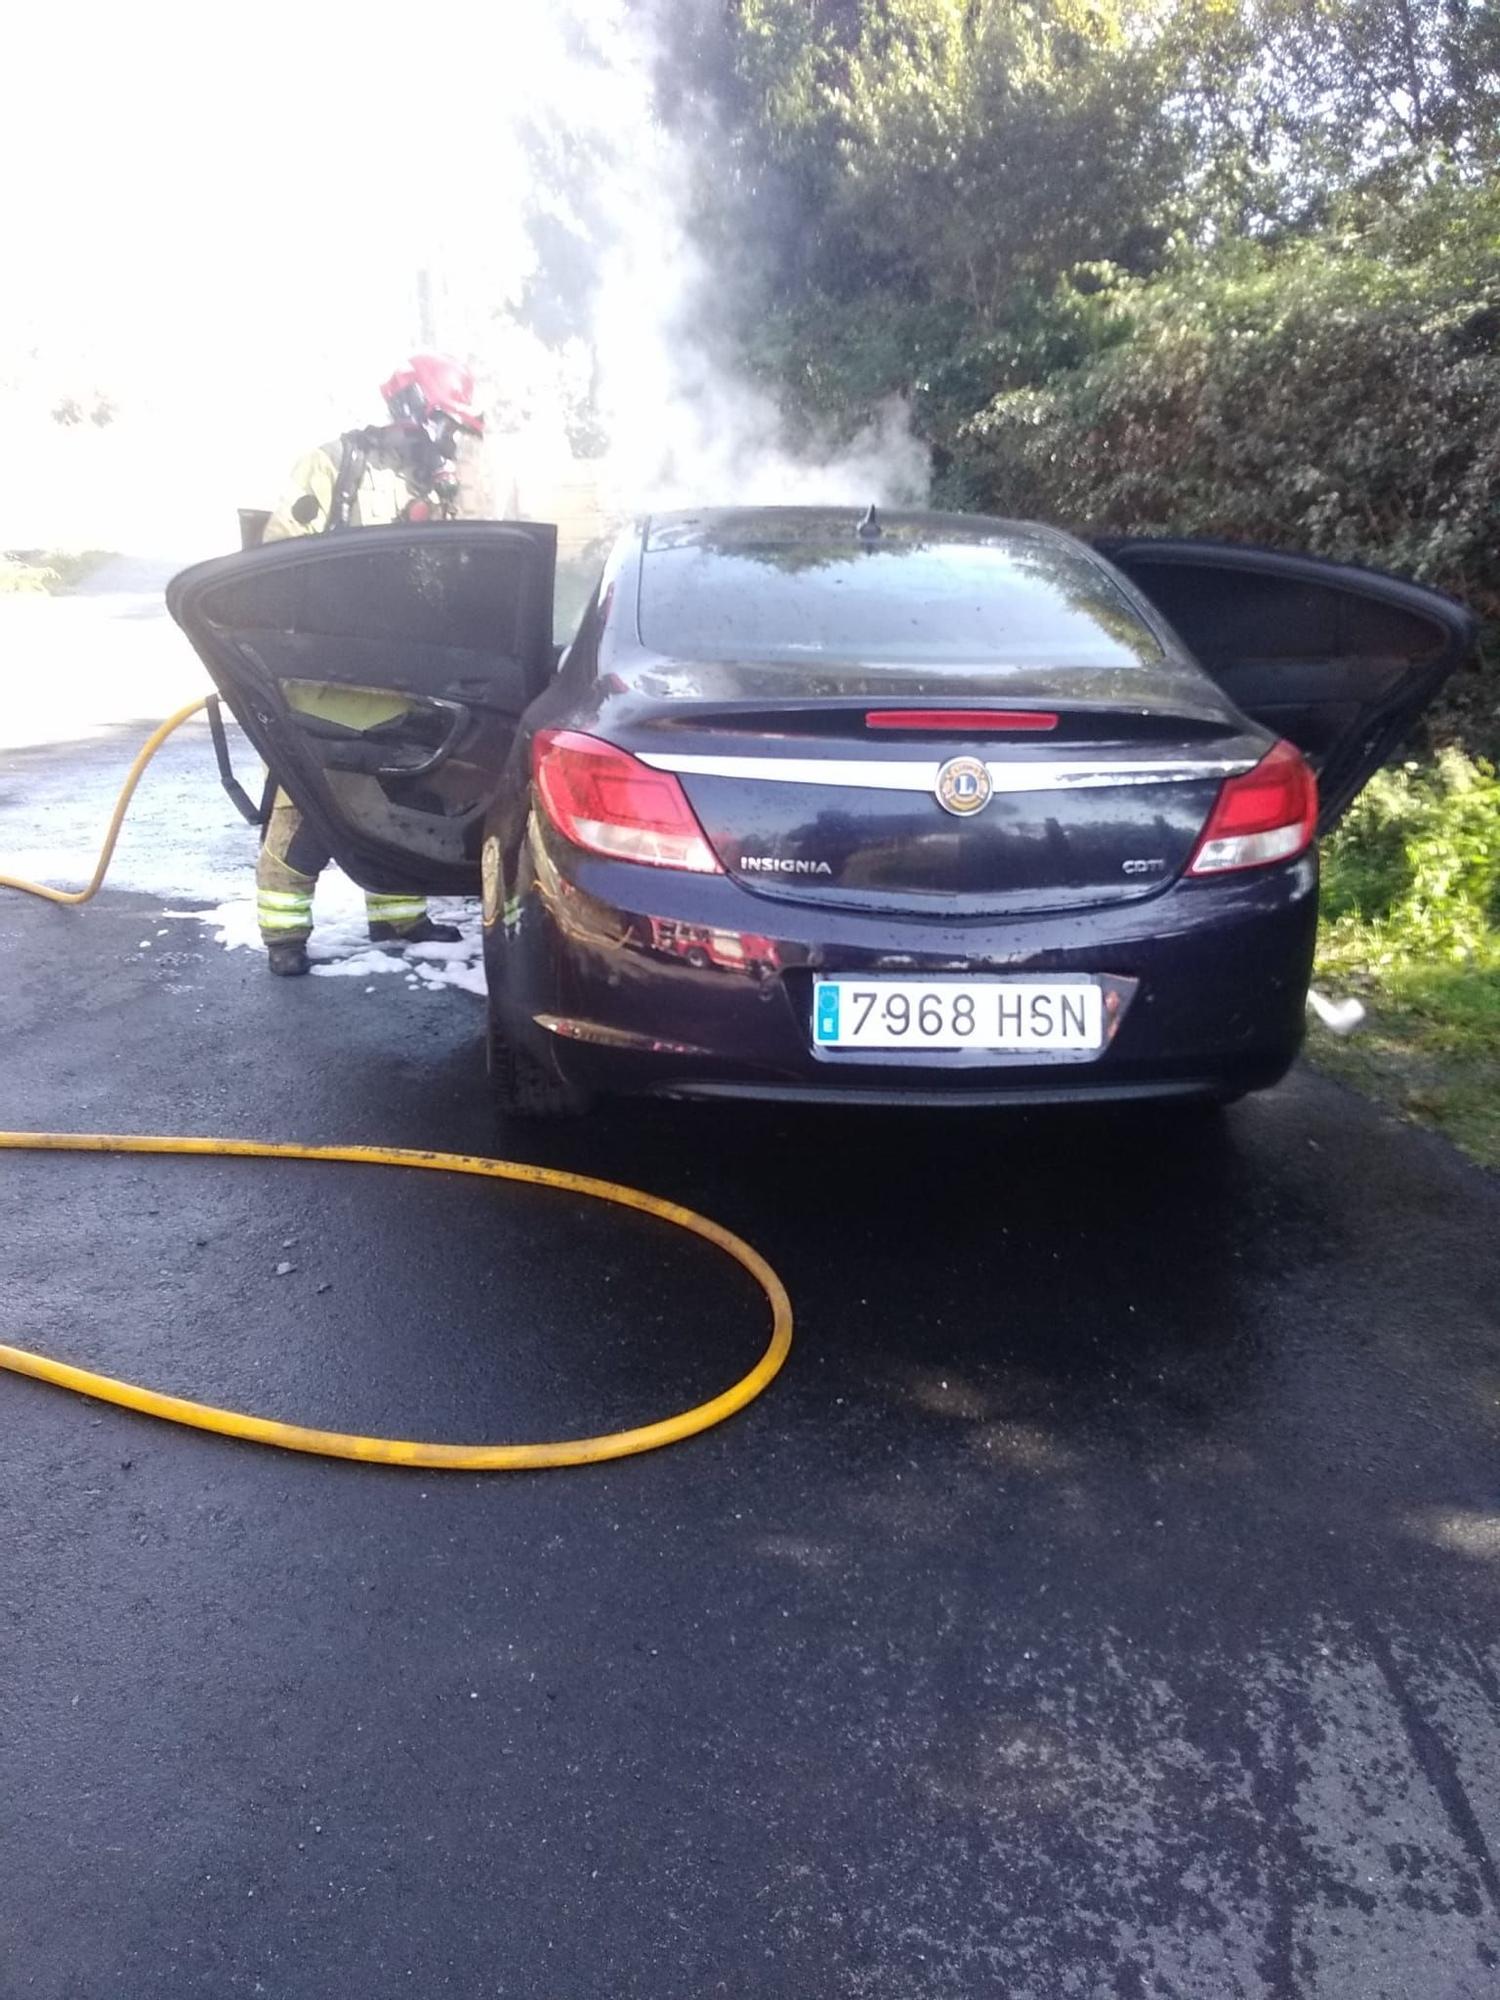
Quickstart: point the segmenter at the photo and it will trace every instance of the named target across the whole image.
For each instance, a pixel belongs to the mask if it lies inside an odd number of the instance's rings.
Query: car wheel
[[[501,1033],[491,1008],[488,1019],[486,1046],[488,1075],[493,1109],[500,1118],[510,1121],[521,1119],[539,1120],[576,1116],[586,1108],[586,1100],[532,1054],[513,1046]]]

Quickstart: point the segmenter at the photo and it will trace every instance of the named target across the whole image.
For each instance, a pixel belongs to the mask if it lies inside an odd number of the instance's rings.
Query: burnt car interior
[[[480,535],[456,526],[414,537],[409,530],[368,530],[356,538],[273,545],[234,559],[234,572],[190,583],[180,596],[217,680],[235,690],[235,707],[262,757],[290,779],[304,802],[391,854],[387,878],[400,884],[402,855],[462,891],[471,887],[484,816],[522,714],[544,686],[556,663],[551,628],[555,530],[541,523],[486,524]]]

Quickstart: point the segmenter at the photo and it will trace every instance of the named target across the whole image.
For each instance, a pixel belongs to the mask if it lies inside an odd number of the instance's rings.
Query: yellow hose
[[[762,1288],[772,1308],[771,1342],[750,1372],[714,1399],[669,1418],[629,1430],[558,1442],[462,1445],[408,1441],[319,1430],[205,1405],[121,1381],[0,1342],[0,1367],[171,1422],[248,1441],[323,1456],[431,1470],[502,1471],[587,1464],[649,1451],[695,1435],[729,1418],[761,1393],[781,1368],[791,1345],[792,1315],[787,1293],[775,1271],[743,1240],[693,1211],[625,1186],[545,1167],[465,1155],[371,1147],[314,1147],[240,1140],[166,1136],[0,1132],[0,1149],[277,1158],[430,1169],[514,1181],[581,1194],[661,1218],[712,1243],[741,1265]],[[81,891],[65,891],[1,874],[0,886],[70,906],[90,901],[105,878],[132,795],[146,766],[169,734],[206,706],[205,696],[176,711],[154,730],[132,763],[116,803],[92,879]]]
[[[719,1395],[677,1415],[628,1430],[555,1442],[508,1444],[427,1443],[320,1430],[214,1407],[141,1387],[20,1348],[0,1343],[0,1367],[171,1422],[248,1441],[316,1455],[429,1470],[504,1471],[583,1465],[645,1452],[688,1438],[723,1422],[759,1395],[781,1369],[791,1345],[792,1315],[788,1294],[774,1270],[745,1241],[694,1211],[628,1187],[556,1169],[467,1155],[371,1147],[328,1147],[214,1138],[0,1131],[0,1149],[289,1159],[425,1169],[507,1180],[580,1194],[663,1219],[704,1239],[732,1258],[758,1283],[772,1307],[771,1341],[751,1371]]]
[[[132,763],[117,800],[92,878],[83,890],[63,891],[22,878],[0,874],[0,887],[19,891],[63,905],[80,905],[92,899],[103,883],[111,861],[125,815],[142,772],[168,736],[191,717],[203,709],[211,697],[204,696],[177,710],[154,730]]]

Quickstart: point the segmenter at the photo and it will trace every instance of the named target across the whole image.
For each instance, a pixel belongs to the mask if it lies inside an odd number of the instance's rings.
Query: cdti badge
[[[935,795],[939,804],[950,813],[960,816],[972,815],[982,809],[992,796],[993,786],[989,771],[984,762],[972,756],[960,756],[947,761],[938,772],[935,788]]]

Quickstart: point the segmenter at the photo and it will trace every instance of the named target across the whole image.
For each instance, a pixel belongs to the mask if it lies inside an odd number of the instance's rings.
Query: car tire
[[[492,1107],[498,1117],[506,1121],[555,1119],[576,1116],[587,1108],[585,1099],[538,1059],[510,1043],[500,1031],[491,1008],[487,1024],[486,1057]]]

